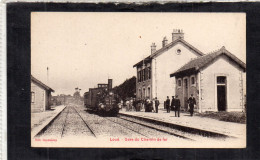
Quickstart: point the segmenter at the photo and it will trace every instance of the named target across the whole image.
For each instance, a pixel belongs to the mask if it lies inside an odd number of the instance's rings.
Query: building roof
[[[140,61],[133,66],[134,67],[135,67],[143,63],[149,62],[151,59],[161,53],[162,53],[167,50],[171,48],[177,44],[180,43],[184,44],[185,46],[194,51],[199,55],[202,56],[205,54],[203,53],[193,46],[187,42],[182,38],[179,38],[165,46],[166,47],[163,47],[156,51],[152,54]]]
[[[46,90],[53,92],[56,92],[54,90],[40,81],[31,75],[31,81],[37,84],[42,87]]]
[[[192,72],[197,72],[204,67],[212,62],[217,58],[222,55],[226,55],[228,57],[236,63],[243,69],[245,70],[246,68],[246,64],[239,59],[234,55],[232,54],[227,50],[226,50],[224,46],[222,48],[212,53],[204,55],[205,56],[197,57],[197,58],[190,61],[175,72],[171,74],[170,73],[170,78],[171,77],[182,74],[182,73],[187,72],[185,73]]]

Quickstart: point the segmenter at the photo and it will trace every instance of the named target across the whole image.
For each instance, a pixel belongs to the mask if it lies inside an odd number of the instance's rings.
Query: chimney
[[[155,43],[152,43],[151,48],[151,54],[152,54],[156,51],[156,47]]]
[[[162,43],[162,47],[165,47],[168,43],[168,41],[166,37],[164,37]]]
[[[108,79],[108,91],[112,90],[112,79]]]
[[[172,35],[172,41],[174,41],[178,39],[184,39],[184,35],[183,30],[179,29],[174,29]]]

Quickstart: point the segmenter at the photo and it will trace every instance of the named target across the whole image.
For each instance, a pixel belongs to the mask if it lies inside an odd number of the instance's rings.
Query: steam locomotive
[[[84,93],[84,105],[87,109],[95,112],[102,115],[110,115],[115,116],[118,114],[119,110],[119,105],[118,107],[119,100],[118,95],[114,94],[114,93],[112,90],[112,79],[108,79],[108,84],[98,84],[98,87],[96,88],[90,88],[89,91]]]

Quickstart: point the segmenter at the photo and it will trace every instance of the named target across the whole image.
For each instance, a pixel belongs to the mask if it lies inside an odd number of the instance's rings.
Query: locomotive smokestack
[[[110,91],[112,88],[112,79],[108,79],[108,90]]]

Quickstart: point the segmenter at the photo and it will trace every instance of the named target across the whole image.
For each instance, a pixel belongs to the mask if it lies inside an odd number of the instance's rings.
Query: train
[[[93,111],[99,114],[104,115],[117,116],[117,115],[119,111],[119,100],[118,95],[113,92],[112,87],[112,79],[108,79],[108,84],[98,84],[98,87],[96,88],[89,88],[89,91],[84,93],[84,105],[87,109],[88,110]]]

